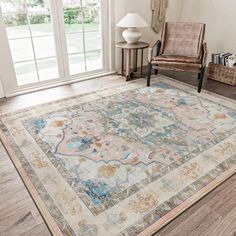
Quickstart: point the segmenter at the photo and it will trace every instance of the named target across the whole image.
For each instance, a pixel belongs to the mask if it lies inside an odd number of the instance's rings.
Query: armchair
[[[148,61],[147,86],[151,86],[150,85],[152,70],[153,69],[155,70],[155,74],[158,74],[158,69],[167,70],[180,71],[193,72],[198,74],[198,92],[201,92],[204,76],[206,66],[207,50],[207,46],[204,42],[205,30],[205,24],[197,23],[168,23],[170,22],[164,24],[161,41],[158,40],[154,45],[149,48]],[[156,52],[153,56],[155,47],[156,47]]]

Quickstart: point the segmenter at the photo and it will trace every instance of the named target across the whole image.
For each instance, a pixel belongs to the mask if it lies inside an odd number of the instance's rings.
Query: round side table
[[[125,72],[126,80],[128,81],[132,78],[130,77],[135,77],[142,78],[143,74],[143,55],[144,49],[148,48],[150,45],[149,43],[143,42],[139,42],[135,44],[129,44],[125,42],[120,42],[116,44],[116,47],[121,48],[122,50],[121,72],[121,75],[124,76],[124,64],[125,60],[124,57],[126,52],[126,68]],[[141,62],[140,73],[138,73],[138,62],[139,50],[141,50]],[[132,53],[133,51],[133,67],[131,70]]]

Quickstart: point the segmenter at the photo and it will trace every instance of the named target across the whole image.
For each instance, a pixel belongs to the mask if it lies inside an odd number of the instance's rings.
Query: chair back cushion
[[[174,23],[166,22],[164,25],[162,36],[162,41],[161,54],[166,55],[177,55],[195,57],[200,57],[201,55],[201,50],[204,39],[205,33],[205,24],[199,23],[184,23],[180,22],[178,23]]]

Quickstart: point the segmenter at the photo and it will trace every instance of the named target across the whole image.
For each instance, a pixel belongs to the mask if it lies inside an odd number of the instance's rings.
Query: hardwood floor
[[[236,100],[236,87],[234,86],[228,85],[217,81],[205,79],[203,87],[203,89],[207,90],[211,92],[216,93],[223,96]],[[197,80],[197,75],[192,73],[186,72],[178,72],[178,73],[171,71],[160,71],[160,73],[183,82],[196,86],[197,86],[198,81]]]
[[[236,174],[217,188],[154,235],[156,236],[236,236]],[[9,157],[0,143],[0,236],[47,236],[51,234],[48,229],[31,198]],[[8,99],[0,99],[0,113],[14,111],[14,110],[51,101],[78,94],[84,93],[98,89],[103,88],[105,83],[106,86],[112,86],[124,82],[124,78],[117,76],[110,76],[93,80],[51,89]],[[213,81],[206,81],[205,88],[211,91],[215,91],[220,94],[236,99],[236,88]],[[192,84],[196,83],[195,78],[191,75],[180,75],[165,73],[172,77]]]
[[[229,179],[186,211],[165,227],[155,234],[155,236],[236,236],[236,175],[235,175]]]
[[[30,236],[35,235],[44,236],[51,235],[47,228],[41,216],[38,211],[25,187],[18,174],[9,157],[1,144],[0,145],[0,236]]]

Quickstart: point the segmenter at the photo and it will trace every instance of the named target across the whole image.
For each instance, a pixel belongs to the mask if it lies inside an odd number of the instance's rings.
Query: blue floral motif
[[[136,111],[138,112],[134,113],[131,112],[127,118],[127,121],[128,119],[130,125],[135,126],[141,127],[142,128],[148,127],[152,126],[151,127],[154,125],[150,122],[153,120],[153,115],[151,115],[146,112],[140,112]]]
[[[189,105],[187,100],[183,98],[182,98],[177,101],[178,105],[187,105],[185,106]]]
[[[177,105],[184,106],[192,106],[197,103],[196,102],[195,100],[189,100],[191,99],[187,100],[186,98],[181,98],[177,100]]]
[[[234,119],[236,119],[236,112],[230,111],[228,111],[228,115],[232,117]]]
[[[80,228],[83,233],[83,235],[90,236],[97,236],[98,232],[98,229],[96,225],[90,224],[84,221],[80,222],[79,223]]]
[[[83,151],[89,148],[90,148],[90,146],[92,143],[92,139],[87,137],[80,137],[76,138],[72,140],[71,141],[68,145],[68,148],[77,148],[80,150],[78,151]]]
[[[37,132],[38,132],[44,128],[46,127],[47,122],[45,120],[41,119],[36,119],[38,120],[34,120],[33,123],[36,128]]]
[[[82,181],[82,184],[84,187],[85,192],[89,195],[92,200],[96,205],[100,205],[105,201],[111,199],[111,193],[114,192],[114,189],[112,188],[107,184],[99,180],[93,179],[90,180]]]
[[[156,84],[158,87],[166,90],[169,89],[174,89],[172,87],[167,84],[162,82],[158,82],[158,84]]]

